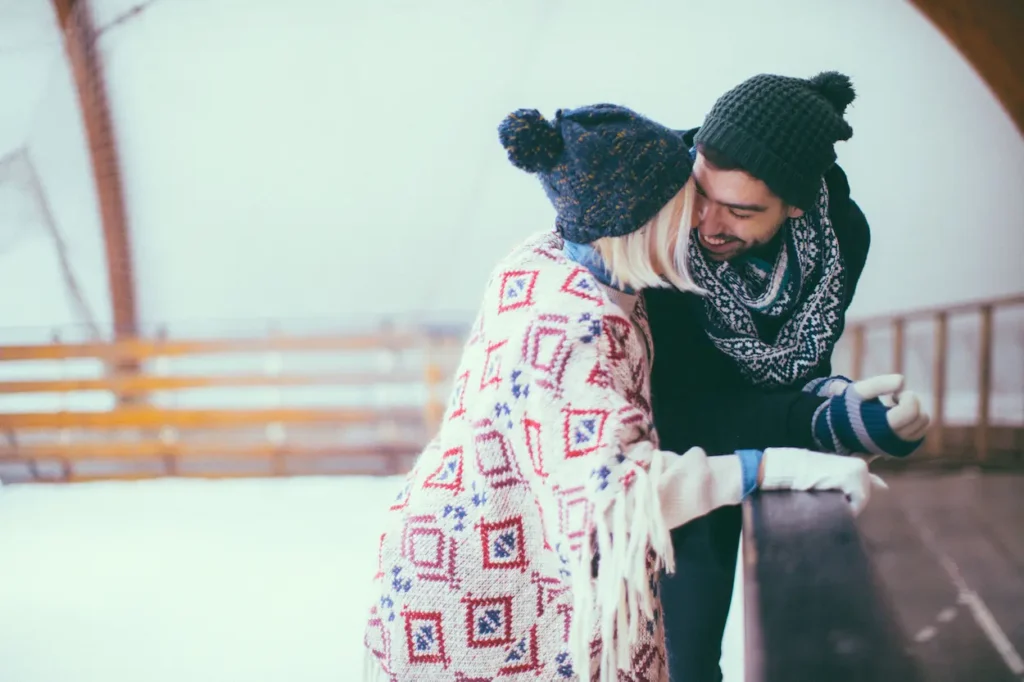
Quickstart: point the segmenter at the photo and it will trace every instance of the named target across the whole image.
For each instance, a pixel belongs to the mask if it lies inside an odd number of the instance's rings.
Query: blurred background
[[[685,1],[532,0],[351,3],[305,0],[0,0],[0,480],[0,678],[6,682],[355,679],[362,666],[363,588],[375,570],[377,527],[401,477],[441,416],[461,344],[492,266],[519,240],[552,224],[553,211],[533,178],[511,167],[497,141],[496,125],[513,108],[545,111],[603,101],[621,103],[677,128],[696,127],[719,94],[753,74],[767,72],[807,77],[832,68],[850,75],[859,95],[847,114],[855,136],[836,151],[872,228],[872,247],[835,363],[853,377],[901,370],[930,406],[936,423],[923,452],[892,476],[894,491],[871,509],[860,525],[913,652],[933,680],[1024,680],[1024,483],[1019,475],[1024,449],[1024,45],[1024,8],[1018,0]],[[743,677],[742,609],[734,609],[723,664],[730,681]]]

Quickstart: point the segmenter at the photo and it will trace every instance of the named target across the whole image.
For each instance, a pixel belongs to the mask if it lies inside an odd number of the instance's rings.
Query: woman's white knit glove
[[[881,478],[869,472],[867,463],[862,458],[821,453],[797,448],[777,447],[765,449],[763,456],[763,479],[760,486],[761,490],[790,490],[797,491],[830,490],[843,492],[850,504],[854,514],[859,514],[867,504],[873,487],[888,488]]]

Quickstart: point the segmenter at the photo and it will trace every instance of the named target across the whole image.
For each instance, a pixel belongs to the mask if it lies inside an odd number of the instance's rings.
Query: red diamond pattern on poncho
[[[467,343],[467,348],[475,345],[482,341],[484,337],[484,316],[479,315],[474,325]]]
[[[447,490],[455,494],[461,493],[464,489],[462,481],[464,461],[462,447],[455,447],[445,452],[440,465],[435,472],[428,476],[423,483],[424,488],[435,488]]]
[[[444,636],[442,624],[442,613],[438,611],[427,612],[421,611],[407,611],[402,614],[405,621],[405,628],[407,651],[410,663],[417,664],[447,664]]]
[[[536,606],[536,614],[538,618],[542,617],[557,600],[562,595],[568,591],[568,587],[560,580],[555,578],[541,576],[538,572],[534,571],[531,576],[531,581],[535,584],[537,589]]]
[[[634,405],[645,412],[651,412],[651,406],[649,401],[646,396],[649,393],[644,363],[638,360],[634,365],[631,371],[631,384],[626,390],[626,398]]]
[[[435,516],[431,515],[411,516],[404,527],[402,542],[402,553],[415,568],[417,578],[428,581],[446,583],[453,589],[458,589],[458,580],[455,572],[457,543],[454,538],[449,538],[438,524]]]
[[[537,626],[533,625],[526,634],[506,650],[505,666],[499,669],[498,677],[511,676],[540,670],[540,664],[538,655]]]
[[[560,261],[564,260],[564,254],[558,249],[540,246],[533,249],[533,253],[534,253],[552,262],[557,263]]]
[[[522,483],[522,475],[512,454],[506,436],[497,429],[491,427],[490,420],[485,420],[478,425],[481,429],[475,439],[477,469],[487,480],[489,485],[494,488],[502,488]]]
[[[500,314],[533,305],[533,291],[540,271],[513,270],[503,273],[499,293],[498,313]]]
[[[569,540],[571,550],[575,551],[581,548],[590,520],[590,507],[584,486],[578,486],[570,489],[561,489],[556,487],[554,491],[558,505],[558,514],[560,534]]]
[[[629,338],[632,331],[632,323],[628,320],[617,316],[605,315],[603,322],[603,332],[608,340],[610,349],[608,357],[612,360],[617,362],[626,358],[626,347],[629,342]]]
[[[610,411],[601,409],[564,409],[563,438],[565,449],[564,456],[568,459],[586,456],[601,447],[604,433],[604,428]]]
[[[601,361],[597,361],[591,370],[587,378],[587,383],[601,388],[607,388],[611,386],[612,382],[611,374]]]
[[[383,546],[387,535],[382,533],[379,538],[378,545],[378,566],[376,574],[374,576],[374,580],[384,577],[383,562]]]
[[[633,656],[631,668],[629,673],[620,673],[619,679],[623,682],[662,682],[659,673],[662,668],[661,654],[652,646],[648,644],[643,644],[636,649]]]
[[[456,419],[465,414],[465,399],[470,375],[469,371],[465,371],[457,378],[453,387],[451,400],[449,409],[451,410],[448,421]]]
[[[541,315],[528,331],[524,344],[524,356],[537,373],[536,385],[555,392],[560,392],[566,368],[570,357],[571,345],[568,339],[566,330],[570,319],[561,315]]]
[[[552,549],[549,539],[543,509],[537,496],[535,496],[534,501],[538,514],[538,518],[540,526],[544,549],[548,550]]]
[[[562,286],[561,291],[600,306],[604,305],[603,293],[599,290],[599,286],[591,273],[583,267],[577,267],[567,278]]]
[[[408,504],[414,482],[410,476],[407,477],[400,491],[390,507],[390,511],[397,511],[405,508]]]
[[[492,344],[488,346],[486,351],[480,384],[480,391],[488,387],[496,387],[500,385],[502,380],[501,374],[502,358],[502,353],[504,348],[507,344],[507,340],[503,340]]]
[[[463,599],[466,606],[466,628],[468,645],[472,648],[484,648],[506,646],[514,641],[512,632],[513,610],[513,596],[474,598],[470,595]]]
[[[528,558],[526,554],[526,541],[524,528],[521,516],[517,516],[496,522],[488,522],[482,521],[478,524],[482,548],[483,569],[513,569],[526,570],[528,563]]]
[[[388,662],[391,658],[391,638],[390,631],[382,619],[377,608],[373,606],[368,624],[370,629],[376,633],[381,643],[379,648],[371,648],[372,655],[378,659],[386,672],[390,672],[387,667]]]
[[[544,458],[542,449],[541,426],[539,422],[524,417],[523,424],[525,431],[525,440],[529,454],[530,460],[535,473],[542,478],[548,477],[544,467]]]

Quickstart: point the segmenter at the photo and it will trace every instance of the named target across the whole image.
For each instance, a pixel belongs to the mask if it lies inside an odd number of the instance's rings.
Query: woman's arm
[[[534,428],[543,435],[544,481],[541,504],[555,505],[557,524],[547,524],[551,543],[566,565],[573,586],[574,608],[571,646],[578,665],[589,659],[590,642],[597,633],[603,642],[600,664],[610,671],[630,664],[613,633],[637,632],[653,617],[654,600],[649,581],[650,572],[674,566],[669,530],[720,506],[738,503],[745,491],[755,488],[760,453],[709,458],[698,448],[679,455],[656,448],[649,402],[649,369],[638,357],[639,338],[631,322],[620,314],[565,311],[566,316],[581,323],[569,326],[566,341],[570,346],[562,380],[563,392],[550,405],[531,407],[544,424]],[[600,558],[595,570],[592,561],[598,554]],[[531,399],[540,396],[530,387]],[[744,471],[752,481],[745,486]]]

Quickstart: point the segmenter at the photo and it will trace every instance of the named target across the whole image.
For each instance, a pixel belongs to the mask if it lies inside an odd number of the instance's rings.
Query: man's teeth
[[[704,241],[709,244],[714,246],[718,246],[725,245],[728,241],[727,239],[718,237],[707,236],[703,236]]]

